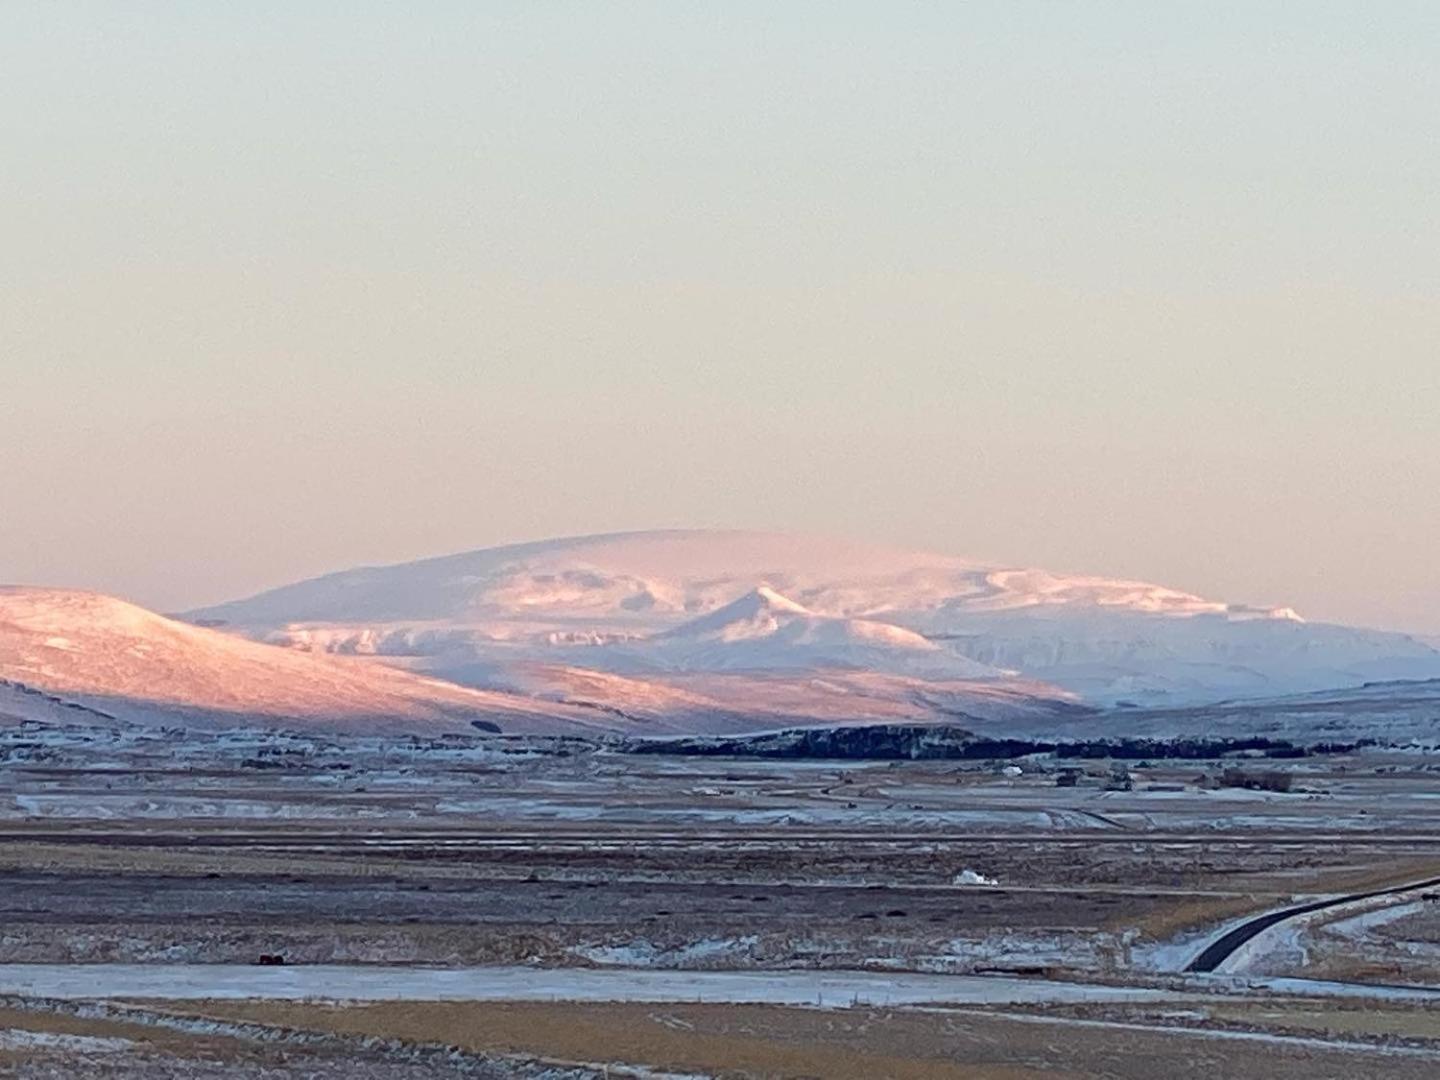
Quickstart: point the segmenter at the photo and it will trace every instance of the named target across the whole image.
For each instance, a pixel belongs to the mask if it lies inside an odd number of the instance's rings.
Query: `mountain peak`
[[[765,584],[761,584],[735,603],[793,614],[808,615],[813,614],[810,610]]]
[[[815,613],[765,584],[760,584],[730,602],[661,636],[669,638],[713,638],[728,640],[761,636],[774,632],[780,625],[791,620],[816,618]]]

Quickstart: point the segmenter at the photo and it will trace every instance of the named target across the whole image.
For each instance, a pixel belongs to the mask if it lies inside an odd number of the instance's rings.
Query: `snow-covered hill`
[[[1440,679],[1369,683],[1364,686],[1212,704],[1200,707],[1117,711],[1106,718],[1106,729],[1132,736],[1151,738],[1203,735],[1209,737],[1264,737],[1305,741],[1351,742],[1365,738],[1396,743],[1412,742],[1432,749],[1440,744]],[[1077,731],[1076,725],[1058,725],[1061,733]]]
[[[197,727],[219,727],[251,723],[352,731],[401,732],[473,731],[472,719],[495,723],[508,731],[564,731],[593,729],[598,718],[583,711],[540,703],[528,698],[470,689],[349,658],[312,656],[177,622],[111,597],[64,590],[0,587],[0,717],[49,723],[171,723]]]
[[[1440,677],[1440,651],[1405,635],[1305,622],[1292,610],[1213,601],[1161,585],[983,564],[956,557],[781,534],[717,531],[663,531],[576,538],[500,547],[401,565],[341,572],[193,613],[188,618],[311,651],[368,654],[477,685],[498,685],[514,663],[535,663],[670,680],[682,674],[856,671],[935,679],[1019,676],[1069,689],[1096,703],[1190,703],[1357,685],[1371,680]]]
[[[11,680],[0,678],[0,726],[21,723],[35,723],[63,727],[100,727],[113,728],[129,726],[113,715]]]
[[[488,670],[487,685],[596,710],[623,719],[632,731],[730,733],[800,726],[832,726],[874,723],[963,723],[973,730],[998,733],[1012,730],[1047,731],[1063,725],[1093,721],[1097,714],[1051,686],[1018,679],[933,679],[847,669],[647,673],[640,677],[597,670],[527,661]]]
[[[311,654],[175,621],[111,597],[63,590],[0,587],[0,724],[29,721],[62,726],[170,725],[197,728],[251,726],[373,733],[473,733],[474,722],[512,734],[640,734],[744,732],[774,726],[863,722],[879,718],[931,723],[961,714],[999,723],[1022,716],[1041,724],[1075,712],[1068,698],[1045,687],[991,680],[933,682],[855,672],[820,681],[803,672],[797,680],[718,674],[685,685],[685,679],[635,678],[588,669],[512,660],[468,673],[483,689],[425,676],[426,657],[398,658],[394,666],[363,657]]]

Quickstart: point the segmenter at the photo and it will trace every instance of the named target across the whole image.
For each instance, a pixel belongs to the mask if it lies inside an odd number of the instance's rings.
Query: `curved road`
[[[1428,879],[1361,893],[1355,893],[1276,910],[1254,918],[1232,929],[1214,941],[1186,966],[1185,972],[1206,973],[1213,972],[1236,951],[1259,934],[1277,924],[1292,918],[1333,907],[1370,899],[1399,894],[1415,890],[1440,886],[1440,876]]]

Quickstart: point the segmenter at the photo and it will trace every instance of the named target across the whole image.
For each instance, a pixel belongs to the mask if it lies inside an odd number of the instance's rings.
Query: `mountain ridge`
[[[743,530],[662,529],[566,537],[481,548],[390,564],[372,564],[328,573],[231,601],[208,605],[180,614],[189,619],[274,622],[280,615],[294,622],[320,622],[340,613],[353,618],[356,595],[368,592],[366,618],[409,620],[455,616],[457,600],[473,599],[473,591],[488,585],[487,600],[506,567],[604,564],[611,585],[637,589],[631,611],[651,610],[641,590],[674,572],[677,560],[683,560],[692,581],[728,577],[748,587],[764,582],[808,608],[817,606],[785,578],[781,563],[820,565],[819,577],[867,579],[886,566],[907,565],[917,571],[963,579],[967,603],[981,610],[1088,602],[1154,613],[1230,615],[1239,618],[1300,618],[1291,608],[1269,608],[1207,600],[1188,592],[1133,579],[1070,574],[883,545],[810,535]],[[820,610],[820,614],[861,616],[880,613],[886,603],[884,597],[870,610]],[[533,592],[516,599],[540,603],[545,597]],[[734,598],[735,591],[712,602],[715,607]],[[844,604],[844,596],[830,595],[827,603]],[[648,597],[664,607],[668,597]]]
[[[1406,635],[1305,622],[1293,609],[1217,601],[1152,583],[986,563],[967,558],[810,536],[728,530],[658,530],[537,541],[331,574],[189,614],[268,641],[321,651],[370,653],[445,676],[522,659],[631,674],[671,671],[864,667],[912,675],[923,651],[938,675],[1009,677],[1015,673],[1074,692],[1095,703],[1190,703],[1320,689],[1376,679],[1440,676],[1440,652]],[[681,631],[762,588],[772,593],[761,634],[743,630],[739,611],[730,642],[718,642],[708,655],[680,649]]]
[[[102,593],[0,585],[0,722],[93,727],[161,726],[206,729],[250,727],[385,735],[499,732],[507,734],[588,735],[734,733],[794,724],[848,724],[880,717],[928,724],[960,708],[999,722],[1018,715],[1042,724],[1069,709],[1068,698],[1041,685],[953,681],[944,685],[836,674],[824,687],[737,673],[709,676],[698,684],[629,678],[583,668],[517,662],[495,666],[466,686],[429,673],[421,663],[384,664],[365,657],[316,655],[176,621]]]

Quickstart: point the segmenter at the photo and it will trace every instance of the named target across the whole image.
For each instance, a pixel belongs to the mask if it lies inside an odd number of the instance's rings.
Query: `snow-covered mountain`
[[[343,571],[189,613],[189,618],[220,620],[251,626],[277,626],[289,623],[382,625],[400,623],[513,624],[550,621],[571,625],[591,621],[648,632],[711,612],[764,584],[816,614],[859,619],[926,612],[938,615],[1072,607],[1100,608],[1169,615],[1219,614],[1231,619],[1297,619],[1290,609],[1262,609],[1226,604],[1146,583],[995,566],[951,556],[800,535],[720,530],[662,530],[559,539],[497,547],[396,565]]]
[[[824,679],[775,680],[735,673],[674,681],[632,678],[589,669],[513,661],[484,667],[467,687],[404,669],[426,667],[423,657],[392,665],[364,657],[323,655],[271,645],[173,620],[108,596],[64,590],[0,586],[0,724],[29,721],[47,724],[119,727],[138,724],[202,728],[249,726],[378,733],[473,733],[475,723],[511,734],[602,734],[731,733],[781,726],[866,722],[877,719],[928,722],[963,717],[1002,724],[1018,718],[1043,726],[1077,711],[1068,697],[1043,686],[1003,680],[933,682],[853,672]]]
[[[497,548],[396,566],[345,571],[172,620],[102,595],[54,590],[0,587],[0,721],[296,726],[365,731],[469,731],[474,720],[511,732],[724,733],[807,724],[957,722],[976,731],[1085,732],[1102,720],[1097,708],[1128,704],[1102,721],[1206,727],[1211,713],[1245,721],[1246,701],[1400,679],[1440,679],[1440,651],[1404,635],[1307,623],[1292,611],[1221,603],[1153,584],[990,566],[949,556],[762,533],[678,531],[579,538]],[[1217,712],[1194,706],[1225,699],[1242,701]],[[1294,705],[1306,717],[1319,714],[1308,697]]]
[[[1305,622],[1292,610],[1219,602],[1149,583],[982,564],[962,558],[782,534],[718,531],[661,531],[574,538],[494,548],[395,566],[346,571],[188,614],[189,619],[311,651],[364,654],[479,686],[507,686],[517,664],[610,673],[675,687],[681,680],[728,674],[803,679],[807,673],[857,672],[925,680],[1025,678],[1059,686],[1095,703],[1190,703],[1358,685],[1371,680],[1440,677],[1440,652],[1406,635]]]

